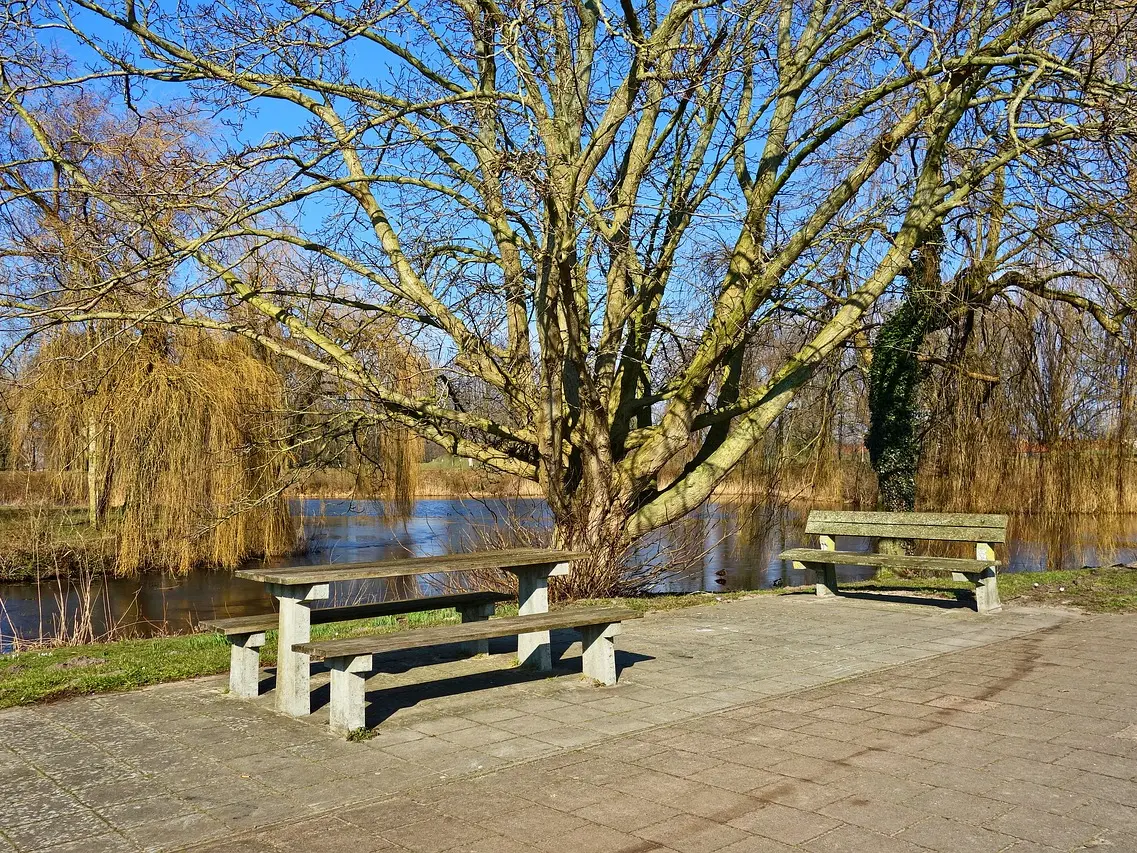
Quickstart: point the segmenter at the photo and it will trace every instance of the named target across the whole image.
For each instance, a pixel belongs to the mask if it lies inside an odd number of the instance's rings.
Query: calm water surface
[[[374,505],[340,500],[305,500],[295,506],[311,545],[306,555],[270,561],[273,566],[372,561],[411,556],[432,556],[494,546],[519,527],[537,531],[550,525],[547,511],[539,499],[491,500],[418,500],[413,516],[401,521],[384,518]],[[666,571],[654,581],[660,592],[723,591],[769,587],[782,580],[788,585],[813,581],[775,558],[782,549],[812,544],[802,531],[808,507],[771,510],[747,503],[717,503],[646,542],[638,555],[639,563]],[[188,631],[201,619],[263,611],[270,604],[262,585],[237,579],[230,572],[202,570],[184,577],[150,574],[134,579],[98,579],[92,592],[94,631],[104,633],[111,627],[142,636],[158,631]],[[997,552],[1009,571],[1032,571],[1131,562],[1137,559],[1137,517],[1105,518],[1075,515],[1046,525],[1025,516],[1012,519],[1009,543]],[[79,609],[79,592],[53,582],[0,585],[0,651],[11,646],[11,637],[30,639],[54,633],[62,611],[70,621]],[[439,589],[436,579],[422,578],[390,584],[380,580],[333,585],[333,602],[340,603],[429,594]],[[837,573],[846,580],[870,577],[874,570],[845,567]],[[867,549],[865,540],[841,538],[838,548]]]

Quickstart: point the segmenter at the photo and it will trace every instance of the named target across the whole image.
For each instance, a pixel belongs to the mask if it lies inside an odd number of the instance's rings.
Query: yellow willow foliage
[[[110,506],[122,509],[118,525],[117,572],[127,575],[149,567],[185,572],[198,565],[233,567],[248,556],[286,553],[294,546],[296,533],[281,489],[290,463],[278,439],[285,403],[282,378],[244,342],[210,333],[194,331],[132,333],[124,330],[95,329],[56,336],[42,347],[20,386],[13,435],[16,448],[24,446],[29,431],[39,431],[47,450],[47,466],[57,470],[86,469],[100,519],[107,517]]]

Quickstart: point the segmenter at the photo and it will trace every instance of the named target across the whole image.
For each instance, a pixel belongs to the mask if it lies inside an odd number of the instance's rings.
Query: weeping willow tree
[[[27,444],[29,431],[39,432],[45,467],[56,470],[85,470],[92,523],[114,526],[117,544],[117,572],[128,575],[146,567],[185,572],[197,565],[233,566],[249,556],[283,554],[295,546],[296,532],[282,490],[291,461],[281,441],[280,419],[285,407],[285,389],[281,377],[248,342],[191,329],[137,334],[128,329],[92,325],[81,331],[61,332],[42,343],[18,386],[13,444],[16,452]]]

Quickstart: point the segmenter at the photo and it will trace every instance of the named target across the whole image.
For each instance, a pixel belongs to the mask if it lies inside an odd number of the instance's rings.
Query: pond
[[[0,651],[10,648],[13,636],[28,640],[57,633],[61,610],[70,625],[79,613],[90,614],[93,633],[144,636],[159,632],[187,632],[201,619],[261,612],[270,605],[262,585],[235,578],[230,572],[202,570],[180,577],[153,573],[130,579],[96,579],[88,590],[63,582],[0,584]],[[309,545],[306,555],[271,561],[273,565],[374,561],[410,556],[427,556],[524,543],[526,531],[539,533],[550,522],[544,503],[537,499],[483,500],[419,499],[410,519],[385,519],[374,504],[337,500],[304,500],[293,507],[302,520]],[[652,585],[659,592],[729,591],[813,582],[775,558],[785,548],[811,544],[802,529],[809,506],[769,508],[747,502],[721,502],[706,505],[699,513],[650,538],[637,553],[639,564],[653,568]],[[1012,518],[1007,545],[996,552],[1010,572],[1129,563],[1137,558],[1137,516],[1099,517],[1076,515],[1044,520],[1024,515]],[[428,577],[392,590],[380,580],[334,586],[333,601],[343,603],[427,594],[436,588]],[[872,576],[873,569],[840,569],[844,581]],[[841,539],[838,548],[866,549],[866,540]]]

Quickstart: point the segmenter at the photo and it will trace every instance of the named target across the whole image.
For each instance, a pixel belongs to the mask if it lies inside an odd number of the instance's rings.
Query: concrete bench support
[[[838,594],[838,589],[836,573],[836,568],[835,564],[814,562],[800,563],[794,562],[794,568],[800,570],[810,570],[814,572],[816,595],[820,598],[835,598]]]
[[[997,584],[996,569],[991,566],[979,573],[976,581],[975,594],[977,611],[981,614],[1001,612],[1001,601],[999,596]],[[993,561],[995,557],[994,549],[991,544],[984,542],[976,542],[976,559]]]
[[[226,637],[231,647],[231,656],[229,689],[231,695],[241,698],[257,698],[259,691],[260,648],[265,644],[266,632],[235,634]]]
[[[494,603],[491,602],[457,608],[463,623],[486,621],[494,615],[495,609]],[[469,655],[489,654],[489,639],[483,639],[466,642],[462,644],[464,649]]]
[[[1000,612],[1002,608],[997,585],[996,572],[992,567],[979,574],[975,580],[975,597],[978,614],[986,614]]]
[[[294,717],[308,716],[311,712],[310,681],[310,656],[293,650],[293,645],[310,642],[311,602],[329,598],[329,584],[296,585],[268,584],[269,590],[279,601],[279,625],[277,671],[276,710]]]
[[[332,658],[327,661],[331,671],[330,694],[330,728],[334,733],[345,734],[365,727],[365,687],[366,675],[373,667],[373,655],[366,654],[350,657]]]
[[[814,572],[816,595],[820,598],[835,598],[838,594],[838,589],[836,571],[836,565],[832,563],[811,562],[803,564],[795,562],[795,567],[809,568]],[[823,550],[831,551],[835,549],[835,541],[832,537],[822,534],[819,538],[819,547]]]
[[[578,627],[582,640],[583,675],[605,685],[614,685],[617,679],[614,638],[621,633],[621,623],[615,623],[606,625],[592,625]]]
[[[989,567],[978,573],[966,572],[953,572],[952,577],[954,581],[969,582],[974,586],[975,599],[977,612],[981,614],[997,613],[1001,611],[1001,601],[998,590],[996,568]],[[976,543],[976,559],[983,560],[994,560],[994,550],[988,543]]]

